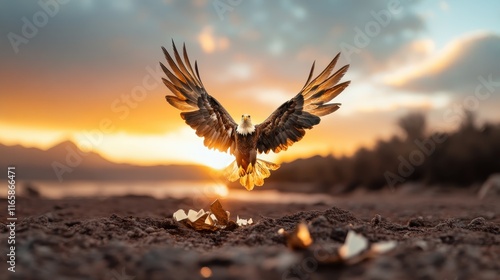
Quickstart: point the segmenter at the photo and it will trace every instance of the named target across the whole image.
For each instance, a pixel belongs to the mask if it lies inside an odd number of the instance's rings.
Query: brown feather
[[[316,87],[315,88],[314,92],[317,92],[310,98],[317,98],[313,96],[319,94],[318,92],[324,91],[329,89],[336,85],[344,75],[346,70],[348,69],[348,64],[341,69],[335,73]]]
[[[166,49],[162,47],[167,62],[170,69],[161,63],[160,64],[163,71],[167,77],[163,81],[166,86],[174,95],[166,95],[167,102],[177,109],[181,110],[181,117],[190,127],[194,129],[197,135],[204,138],[204,144],[209,148],[214,148],[222,151],[226,151],[230,148],[234,152],[234,133],[237,125],[225,109],[221,106],[219,102],[207,93],[201,81],[196,61],[194,72],[186,50],[185,43],[183,46],[183,58],[179,53],[173,41],[172,40],[173,54],[173,58]]]
[[[183,62],[181,58],[173,41],[172,39],[172,45],[174,53],[175,58],[180,70],[181,71],[183,76],[185,77],[191,88],[193,88],[198,85],[194,83],[196,82],[191,78],[190,79],[190,74]]]
[[[174,96],[166,96],[167,102],[176,108],[183,111],[192,111],[197,109],[188,103]]]
[[[350,81],[349,81],[338,84],[322,92],[317,93],[313,95],[310,99],[315,103],[312,104],[315,104],[320,105],[326,103],[324,102],[328,102],[340,94],[350,83]]]
[[[304,99],[307,99],[312,92],[308,91],[315,86],[317,86],[326,79],[333,70],[337,61],[340,56],[340,53],[338,53],[325,69],[314,79],[312,81],[309,85],[304,88],[301,92],[304,92]]]
[[[304,85],[301,91],[308,85],[312,77],[314,71],[315,65],[315,61],[314,61],[311,68],[310,72],[305,84]]]
[[[312,113],[318,116],[324,116],[328,114],[330,114],[334,112],[340,108],[340,104],[338,103],[334,103],[336,104],[330,104],[320,105],[319,107],[312,111]]]
[[[256,126],[257,131],[259,136],[257,140],[257,149],[259,153],[267,153],[271,151],[276,153],[285,150],[295,142],[299,141],[305,136],[305,129],[310,129],[314,126],[320,123],[320,117],[332,113],[338,109],[340,105],[339,103],[325,104],[340,94],[349,84],[349,82],[338,83],[348,69],[348,65],[342,67],[330,76],[340,56],[340,52],[318,76],[311,80],[314,70],[315,62],[312,66],[306,83],[302,89],[295,97],[284,103],[278,108],[262,123]]]

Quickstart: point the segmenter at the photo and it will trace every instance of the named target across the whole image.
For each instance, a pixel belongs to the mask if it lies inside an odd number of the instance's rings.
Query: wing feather
[[[333,70],[339,57],[340,57],[340,53],[339,52],[324,70],[312,81],[301,90],[302,93],[304,93],[304,98],[306,99],[312,94],[314,94],[316,88],[329,77],[329,75]]]
[[[190,74],[188,70],[184,64],[179,54],[175,45],[172,39],[172,42],[174,53],[175,58],[178,66],[184,77],[186,77],[190,76]],[[188,82],[193,82],[191,80],[187,79]],[[195,86],[191,83],[190,85],[191,86]]]
[[[182,111],[180,115],[190,127],[194,129],[197,135],[204,138],[204,145],[212,149],[216,149],[225,152],[230,148],[234,151],[234,133],[237,125],[229,114],[217,100],[207,93],[201,81],[196,60],[194,72],[188,57],[185,45],[183,45],[183,54],[182,58],[172,40],[173,50],[173,58],[166,49],[162,47],[162,49],[170,69],[160,63],[162,69],[166,76],[163,81],[167,88],[171,91],[173,95],[167,95],[166,99],[169,104]]]
[[[310,112],[314,114],[315,115],[320,116],[324,116],[328,114],[330,114],[334,112],[340,108],[340,103],[335,103],[333,104],[327,104],[319,106]]]
[[[311,104],[316,105],[316,104],[320,105],[330,101],[342,92],[349,84],[349,82],[343,82],[343,83],[335,85],[334,86],[316,93],[312,95],[311,99],[316,100]]]
[[[163,78],[162,79],[162,80],[166,87],[180,99],[185,101],[186,99],[187,101],[186,95],[182,93],[183,92],[179,89],[169,81],[167,79]]]
[[[314,71],[315,65],[315,60],[313,63],[307,79],[306,82],[303,87],[302,90],[308,85],[312,77]]]
[[[174,73],[176,78],[186,84],[187,84],[188,80],[186,77],[179,68],[176,63],[172,58],[168,52],[163,46],[162,48],[163,52],[170,67],[170,69],[172,69]],[[175,53],[175,48],[174,51]]]
[[[277,109],[263,122],[255,127],[258,134],[257,147],[258,153],[267,153],[271,151],[276,153],[285,150],[295,142],[299,141],[304,137],[306,129],[310,129],[321,121],[320,117],[333,113],[340,108],[340,103],[328,103],[337,96],[349,85],[350,81],[338,84],[348,69],[349,65],[344,66],[331,75],[340,56],[340,52],[317,77],[311,80],[314,70],[315,63],[313,63],[307,80],[304,86],[296,96],[283,104]]]
[[[182,111],[193,111],[197,109],[197,108],[192,105],[184,100],[182,100],[175,96],[166,96],[167,102],[176,108]]]

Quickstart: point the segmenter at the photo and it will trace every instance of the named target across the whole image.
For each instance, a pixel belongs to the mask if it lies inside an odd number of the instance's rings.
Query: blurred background
[[[353,82],[335,101],[343,104],[340,110],[324,119],[299,142],[283,153],[264,155],[265,159],[284,164],[266,182],[263,188],[334,193],[348,191],[361,187],[372,189],[391,188],[411,182],[427,185],[452,186],[473,186],[482,183],[500,170],[500,132],[498,108],[500,104],[500,5],[498,1],[484,1],[479,4],[469,1],[257,1],[235,0],[187,1],[133,1],[121,0],[99,1],[42,0],[38,1],[0,1],[1,62],[0,145],[2,169],[15,164],[20,180],[50,187],[75,184],[74,189],[99,189],[114,184],[113,190],[124,189],[120,181],[131,182],[140,189],[146,180],[186,186],[186,181],[206,182],[218,195],[227,194],[225,183],[213,169],[220,169],[231,162],[231,156],[206,149],[202,141],[181,119],[177,110],[168,105],[164,98],[169,91],[162,83],[159,62],[164,60],[160,46],[172,50],[171,39],[180,47],[185,42],[191,61],[197,60],[203,82],[208,92],[220,101],[235,119],[243,113],[251,114],[255,124],[261,122],[281,104],[295,95],[303,85],[314,60],[318,74],[338,52],[343,52],[338,65],[351,64],[345,79]],[[282,183],[294,181],[295,187]]]

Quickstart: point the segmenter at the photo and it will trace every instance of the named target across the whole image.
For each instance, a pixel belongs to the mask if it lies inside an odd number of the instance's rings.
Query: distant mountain
[[[81,150],[71,141],[64,141],[46,150],[42,150],[37,148],[29,148],[19,145],[9,146],[0,144],[0,168],[6,172],[0,172],[0,178],[6,179],[7,173],[7,166],[16,166],[17,178],[27,180],[202,180],[210,178],[211,169],[207,167],[196,165],[171,165],[139,166],[128,164],[115,163],[107,160],[97,153],[93,152],[86,153]]]

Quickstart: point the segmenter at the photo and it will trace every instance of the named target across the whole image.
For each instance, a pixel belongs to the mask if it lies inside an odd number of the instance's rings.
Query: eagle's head
[[[243,114],[241,118],[241,121],[237,128],[237,132],[244,135],[251,134],[255,131],[255,127],[252,123],[251,120],[251,116],[248,114]]]

